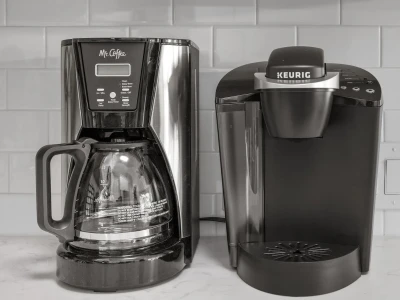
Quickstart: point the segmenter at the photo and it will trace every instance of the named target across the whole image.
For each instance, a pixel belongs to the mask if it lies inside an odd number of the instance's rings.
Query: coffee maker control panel
[[[90,110],[99,111],[128,111],[135,110],[137,105],[143,59],[145,42],[122,42],[118,43],[96,42],[81,43],[81,50],[84,78],[86,85],[88,103]]]
[[[353,66],[341,64],[334,64],[330,63],[326,64],[328,72],[340,72],[340,83],[339,88],[334,94],[336,96],[359,100],[368,103],[367,107],[368,106],[374,106],[374,102],[378,106],[382,97],[381,92],[381,88],[379,83],[375,77],[370,73],[363,69]]]

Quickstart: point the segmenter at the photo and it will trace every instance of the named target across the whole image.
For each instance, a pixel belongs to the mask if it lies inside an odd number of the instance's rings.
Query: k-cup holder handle
[[[37,220],[39,227],[43,230],[53,234],[62,242],[73,241],[75,236],[74,223],[75,202],[80,181],[88,160],[92,144],[98,142],[92,139],[80,139],[82,140],[67,144],[46,145],[39,150],[36,155],[36,189],[37,211]],[[70,177],[66,195],[63,217],[59,220],[52,219],[51,188],[51,180],[50,163],[53,156],[62,154],[71,155],[74,160],[74,166]]]

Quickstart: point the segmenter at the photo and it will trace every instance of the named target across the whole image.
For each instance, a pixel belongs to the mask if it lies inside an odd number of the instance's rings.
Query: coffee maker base
[[[312,296],[326,294],[343,288],[349,285],[358,279],[361,275],[359,248],[356,246],[298,241],[281,241],[277,242],[260,242],[239,244],[238,255],[237,273],[241,279],[251,286],[265,292],[285,296]]]
[[[154,247],[144,251],[139,254],[133,252],[129,253],[125,252],[120,255],[100,254],[96,252],[81,251],[67,244],[60,244],[57,250],[57,276],[59,280],[69,285],[98,292],[114,292],[119,290],[139,288],[159,283],[167,280],[178,274],[186,265],[184,261],[184,245],[182,241],[171,243],[170,247]]]

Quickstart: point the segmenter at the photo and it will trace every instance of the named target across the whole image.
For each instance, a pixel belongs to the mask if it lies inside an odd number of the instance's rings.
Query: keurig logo
[[[115,59],[119,59],[121,57],[126,56],[126,53],[119,49],[112,49],[109,51],[102,49],[101,51],[100,49],[99,56],[105,57],[103,58],[110,57],[114,57]]]
[[[295,79],[300,78],[298,79],[306,78],[310,78],[311,76],[311,72],[277,72],[277,78],[280,79]]]

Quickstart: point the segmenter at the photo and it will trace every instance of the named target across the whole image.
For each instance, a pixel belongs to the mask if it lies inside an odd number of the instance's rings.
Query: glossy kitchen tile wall
[[[400,189],[400,95],[398,90],[400,74],[400,2],[395,0],[203,0],[17,0],[0,0],[0,206],[0,234],[43,234],[36,226],[35,214],[34,157],[37,148],[48,143],[58,143],[60,139],[60,40],[73,37],[100,37],[157,36],[191,38],[201,47],[200,104],[201,216],[224,216],[214,105],[214,93],[217,83],[227,71],[238,65],[268,58],[271,50],[277,47],[293,45],[306,45],[324,47],[327,61],[354,64],[366,68],[377,76],[383,85],[385,101],[384,125],[379,166],[378,193],[375,218],[375,234],[400,235],[400,194],[396,194]],[[224,235],[224,225],[210,222],[202,222],[202,235]],[[60,193],[59,160],[53,163],[53,190],[56,204]],[[62,209],[56,205],[53,212],[59,216]]]

